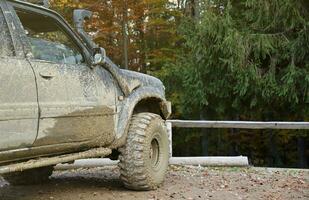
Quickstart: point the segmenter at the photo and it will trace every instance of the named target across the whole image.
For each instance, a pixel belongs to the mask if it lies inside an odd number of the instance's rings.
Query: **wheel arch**
[[[122,146],[125,142],[127,134],[131,119],[133,115],[142,112],[149,112],[154,113],[160,115],[163,119],[167,119],[171,113],[171,106],[170,102],[166,101],[163,92],[155,88],[151,87],[144,87],[135,91],[127,98],[122,102],[121,109],[118,114],[119,116],[118,118],[116,138],[115,142],[112,144],[112,148],[116,148]]]
[[[159,115],[164,119],[166,119],[166,116],[163,114],[164,112],[161,105],[165,102],[161,99],[154,97],[150,97],[148,98],[144,98],[139,101],[138,101],[133,110],[133,115],[139,113],[143,112],[147,112],[154,113]]]

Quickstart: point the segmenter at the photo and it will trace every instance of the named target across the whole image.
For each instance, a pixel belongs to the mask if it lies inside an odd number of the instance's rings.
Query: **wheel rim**
[[[158,140],[155,138],[153,139],[152,139],[150,147],[150,160],[153,167],[156,167],[158,165],[159,161],[159,157],[160,153],[159,144]]]

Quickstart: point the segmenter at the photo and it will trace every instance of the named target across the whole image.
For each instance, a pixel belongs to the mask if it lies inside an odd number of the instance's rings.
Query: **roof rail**
[[[43,6],[47,8],[51,7],[50,6],[49,0],[24,0],[22,1],[27,2]]]

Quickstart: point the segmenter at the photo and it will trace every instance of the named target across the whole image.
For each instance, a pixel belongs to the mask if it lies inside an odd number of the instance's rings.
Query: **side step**
[[[107,156],[111,154],[112,150],[108,148],[95,148],[97,149],[92,149],[87,151],[76,153],[62,155],[58,156],[50,157],[35,159],[24,162],[13,164],[8,165],[0,167],[0,174],[2,174],[20,171],[47,166],[55,165],[61,163],[65,163],[73,161],[79,159],[92,158],[99,157],[103,157]]]

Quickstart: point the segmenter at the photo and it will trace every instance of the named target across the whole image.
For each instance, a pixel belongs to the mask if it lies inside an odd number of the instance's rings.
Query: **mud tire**
[[[130,126],[128,132],[126,144],[121,148],[119,149],[120,153],[119,158],[120,178],[126,188],[134,190],[153,190],[159,187],[163,183],[168,166],[169,158],[169,143],[167,131],[164,121],[159,115],[151,113],[138,113],[132,117]]]
[[[15,172],[7,174],[2,175],[5,180],[11,184],[9,185],[31,185],[40,184],[48,181],[53,171],[53,166],[50,166],[46,167],[36,168],[28,170],[27,170],[20,172]]]

